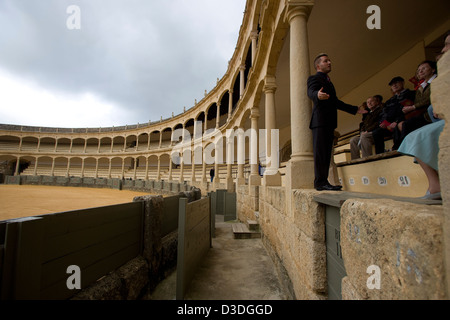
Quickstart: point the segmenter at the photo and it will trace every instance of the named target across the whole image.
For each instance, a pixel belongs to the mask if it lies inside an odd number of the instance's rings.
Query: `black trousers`
[[[314,165],[315,175],[314,186],[315,188],[323,186],[329,184],[328,180],[329,170],[331,159],[333,146],[334,136],[334,128],[330,127],[317,127],[312,129],[313,137],[313,143]]]
[[[374,140],[375,150],[376,154],[380,154],[385,152],[385,137],[392,137],[393,133],[387,129],[384,129],[380,127],[378,127],[372,131],[372,135]]]

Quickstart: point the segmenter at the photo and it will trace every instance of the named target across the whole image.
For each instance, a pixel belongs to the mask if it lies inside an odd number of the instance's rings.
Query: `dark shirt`
[[[415,92],[408,89],[405,89],[399,94],[394,95],[388,100],[386,102],[380,117],[380,122],[387,121],[390,123],[395,122],[399,122],[405,120],[405,116],[402,110],[404,106],[413,104],[415,97]]]
[[[381,113],[383,109],[380,105],[375,108],[375,109],[364,115],[363,120],[361,124],[360,131],[363,132],[365,131],[370,132],[379,127],[379,122]]]
[[[309,77],[307,82],[308,88],[308,97],[313,101],[314,105],[310,126],[311,129],[319,127],[324,127],[337,128],[337,109],[353,114],[357,114],[358,107],[347,104],[338,99],[336,93],[334,86],[325,73],[317,72],[317,74]],[[327,93],[330,97],[326,100],[319,100],[317,95],[321,88],[323,88],[323,92]]]

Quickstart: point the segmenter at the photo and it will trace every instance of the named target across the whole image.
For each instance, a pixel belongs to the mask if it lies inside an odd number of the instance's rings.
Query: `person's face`
[[[370,110],[373,110],[377,105],[377,100],[374,98],[369,98],[367,101],[367,105]]]
[[[317,71],[324,72],[322,73],[327,73],[331,72],[331,61],[329,57],[327,56],[322,56],[319,60],[317,64]]]
[[[403,87],[404,85],[402,81],[398,81],[396,82],[391,85],[391,89],[394,94],[399,93],[403,90]]]
[[[432,69],[428,63],[423,63],[425,64],[420,65],[417,70],[417,78],[420,80],[427,80],[430,78],[431,78],[435,71],[436,70]]]
[[[444,47],[441,52],[443,54],[450,50],[450,36],[447,36],[445,40]]]

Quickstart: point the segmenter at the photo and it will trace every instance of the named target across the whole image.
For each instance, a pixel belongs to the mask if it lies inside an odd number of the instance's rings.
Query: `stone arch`
[[[154,130],[150,132],[149,137],[149,141],[150,141],[149,145],[149,149],[152,150],[157,149],[160,147],[160,143],[161,133],[159,130]]]
[[[217,109],[217,105],[216,103],[212,103],[205,111],[207,124],[206,125],[206,130],[210,129],[214,129],[216,127]]]
[[[117,178],[121,179],[122,177],[122,170],[123,158],[121,157],[114,157],[110,159],[110,174],[111,178]]]

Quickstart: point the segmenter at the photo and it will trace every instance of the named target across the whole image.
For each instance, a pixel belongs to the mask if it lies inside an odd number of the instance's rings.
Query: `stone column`
[[[251,109],[251,116],[250,114],[251,122],[251,128],[250,151],[250,157],[251,171],[249,179],[249,185],[254,186],[261,185],[261,178],[258,171],[259,167],[259,159],[258,152],[259,136],[258,132],[259,130],[258,126],[258,122],[260,114],[259,113],[259,109],[255,107]]]
[[[100,153],[101,143],[101,138],[99,138],[98,142],[98,146],[97,153]]]
[[[81,173],[81,178],[84,178],[84,174],[85,160],[86,159],[82,158],[82,162]]]
[[[231,90],[229,90],[229,97],[228,114],[228,120],[230,120],[231,119],[233,103],[233,91]]]
[[[256,57],[257,45],[258,31],[252,31],[250,35],[252,43],[252,58],[251,62],[253,67],[254,63]]]
[[[207,183],[206,168],[206,163],[204,158],[204,154],[202,154],[202,180],[201,180],[203,183]]]
[[[219,148],[220,147],[216,145],[215,153],[214,170],[214,174],[213,183],[216,189],[220,188],[219,187],[220,182],[219,171],[219,155],[220,153],[218,151]],[[221,148],[223,146],[221,145],[220,145]]]
[[[242,98],[245,88],[245,71],[246,67],[244,64],[240,66],[240,98]]]
[[[54,152],[57,152],[58,140],[58,138],[55,138],[55,145]]]
[[[146,160],[146,164],[145,175],[145,180],[148,180],[149,168],[149,159],[147,156]]]
[[[226,153],[227,175],[226,179],[227,189],[230,192],[234,192],[234,183],[232,175],[232,165],[234,161],[234,156],[233,158],[234,152],[234,145],[231,141],[227,141],[230,139],[227,139],[226,144],[227,144]]]
[[[191,182],[196,182],[195,171],[195,149],[191,151],[192,158],[191,159]],[[194,132],[195,134],[195,131]]]
[[[110,153],[113,153],[114,139],[114,137],[111,137],[111,146]]]
[[[159,147],[160,149],[162,144],[162,139],[163,131],[160,131]]]
[[[168,181],[172,181],[172,159],[170,155],[169,160],[169,172]]]
[[[72,153],[73,145],[73,139],[71,139],[69,153]]]
[[[17,157],[17,160],[15,170],[14,176],[20,175],[19,174],[20,158],[21,157]]]
[[[98,178],[98,170],[99,164],[99,160],[97,157],[96,161],[95,176],[95,178]]]
[[[216,118],[216,129],[218,129],[220,125],[220,102],[215,105],[217,105]]]
[[[108,174],[108,178],[110,178],[113,176],[111,175],[112,169],[112,159],[109,159],[109,163]]]
[[[307,21],[314,2],[310,1],[288,0],[288,8],[286,17],[290,25],[290,90],[291,104],[290,108],[291,114],[291,135],[292,155],[288,165],[287,180],[288,187],[291,189],[308,188],[313,188],[314,178],[314,165],[312,141],[312,133],[309,127],[312,111],[312,104],[307,95],[307,80],[310,73],[309,48],[308,42]]]
[[[184,180],[184,151],[180,151],[180,172],[179,181],[181,184]]]
[[[68,179],[70,172],[70,168],[71,158],[68,158],[67,168],[66,169],[66,173],[65,175]]]
[[[267,76],[265,80],[264,93],[265,91],[265,113],[266,139],[266,168],[262,183],[267,186],[281,186],[281,176],[279,172],[279,161],[278,157],[279,151],[278,149],[279,141],[272,141],[272,134],[272,130],[276,130],[276,119],[275,96],[275,92],[277,88],[276,84],[275,77],[271,76]],[[273,138],[276,139],[279,135],[275,135]]]
[[[34,170],[33,175],[36,176],[37,174],[38,163],[38,159],[36,156]]]
[[[200,133],[200,137],[199,137],[197,133],[198,129],[198,121],[194,119],[194,125],[192,137],[192,140],[195,146],[195,140],[201,137],[201,135]]]
[[[450,82],[450,52],[447,52],[439,59],[437,68],[440,75],[431,83],[431,101],[435,112],[443,116],[446,122],[444,129],[439,138],[439,173],[444,211],[443,235],[444,234],[444,254],[447,300],[450,295],[450,179],[450,168],[448,164],[450,163],[450,131],[448,126],[448,122],[450,118],[450,91],[448,90]]]
[[[53,178],[54,174],[55,160],[55,158],[52,158],[52,162],[51,175]]]
[[[160,157],[158,157],[158,161],[157,174],[156,180],[159,181],[161,180],[161,176],[160,167],[161,162]]]
[[[237,158],[238,164],[237,185],[244,185],[245,183],[244,171],[245,159],[245,137],[243,128],[239,128],[237,132],[238,136],[238,151]]]
[[[125,160],[126,159],[122,158],[122,168],[121,179],[124,179],[125,164]]]

